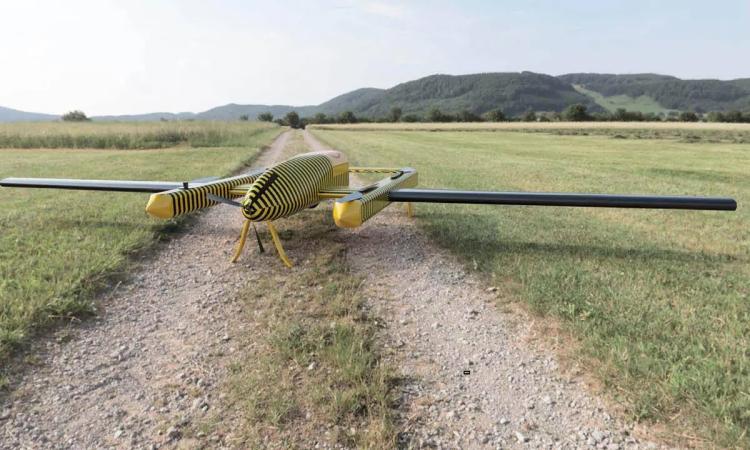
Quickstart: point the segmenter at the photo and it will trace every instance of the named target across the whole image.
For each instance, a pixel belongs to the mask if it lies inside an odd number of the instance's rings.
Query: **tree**
[[[389,118],[391,122],[399,122],[401,118],[402,114],[402,109],[399,107],[392,107],[390,111]]]
[[[486,113],[486,117],[488,121],[497,122],[501,122],[506,120],[506,117],[503,111],[499,108],[497,108]]]
[[[432,107],[427,114],[427,120],[430,122],[449,122],[454,120],[453,116],[444,113],[437,107]]]
[[[408,123],[420,122],[421,118],[417,115],[413,114],[408,114],[404,116],[403,116],[401,120]]]
[[[345,111],[340,114],[338,118],[338,122],[343,124],[348,123],[357,123],[357,119],[353,112],[351,111]]]
[[[533,110],[529,110],[522,116],[522,120],[525,122],[536,122],[538,118],[536,114]]]
[[[684,122],[696,122],[700,121],[698,116],[695,112],[689,111],[684,111],[679,114],[679,121]]]
[[[482,118],[478,115],[472,112],[467,109],[464,109],[458,114],[457,119],[461,122],[481,122]]]
[[[563,116],[566,120],[573,121],[585,121],[590,119],[586,106],[582,104],[575,104],[569,106],[565,111]]]
[[[78,110],[74,110],[62,115],[61,119],[64,121],[73,122],[79,122],[90,121],[90,120],[83,111]]]
[[[310,122],[311,123],[320,124],[324,124],[329,122],[329,118],[323,113],[319,112],[314,115]]]
[[[242,114],[244,115],[240,115],[239,118],[240,121],[247,121],[249,120],[249,116],[246,114]]]
[[[260,121],[269,122],[273,122],[274,118],[273,114],[269,112],[264,112],[257,115],[257,119]]]
[[[285,119],[286,122],[290,127],[295,128],[299,128],[300,123],[300,119],[298,113],[295,111],[291,111],[286,114]]]

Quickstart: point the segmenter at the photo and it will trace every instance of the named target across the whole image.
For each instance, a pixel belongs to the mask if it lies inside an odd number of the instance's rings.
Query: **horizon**
[[[196,1],[127,2],[74,0],[63,5],[47,0],[32,2],[13,1],[0,5],[0,36],[6,44],[4,59],[10,69],[0,73],[0,106],[23,111],[56,114],[79,108],[90,116],[142,114],[152,112],[201,112],[224,104],[314,106],[337,96],[364,87],[383,89],[426,76],[528,71],[556,76],[568,73],[661,74],[686,79],[712,79],[727,80],[750,77],[750,61],[737,56],[750,41],[750,3],[733,0],[719,8],[699,2],[614,2],[604,5],[589,0],[561,5],[549,0],[539,0],[522,5],[475,0],[457,5],[448,3],[337,0],[314,5],[297,1],[284,5],[226,0],[208,6]]]

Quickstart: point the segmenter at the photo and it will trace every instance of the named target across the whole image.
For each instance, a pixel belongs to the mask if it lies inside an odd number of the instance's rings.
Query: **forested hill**
[[[553,76],[531,72],[487,73],[463,75],[433,75],[402,83],[387,89],[361,88],[336,97],[321,104],[305,106],[247,104],[228,104],[197,113],[153,113],[118,116],[94,116],[94,120],[233,120],[243,117],[253,120],[262,112],[269,112],[278,117],[295,110],[303,117],[310,117],[320,112],[332,116],[351,110],[357,117],[380,118],[386,116],[394,108],[401,108],[403,114],[424,117],[434,107],[447,114],[466,112],[479,115],[498,108],[508,116],[518,116],[528,111],[560,112],[574,104],[584,104],[590,112],[623,109],[645,113],[665,114],[683,111],[703,112],[716,111],[739,111],[750,112],[750,78],[724,81],[720,80],[683,80],[672,76],[651,74],[635,74],[621,75],[581,73]],[[0,107],[0,122],[40,120],[55,120],[56,116],[23,112]]]
[[[595,92],[605,97],[626,96],[634,99],[644,96],[649,98],[666,109],[698,112],[739,110],[740,111],[750,111],[750,79],[740,79],[727,81],[717,80],[684,80],[671,76],[651,74],[640,74],[624,75],[579,73],[563,75],[558,77],[563,82]]]
[[[572,85],[552,76],[528,72],[521,73],[491,73],[454,76],[448,75],[434,75],[403,83],[387,90],[371,89],[361,89],[335,98],[319,106],[321,111],[327,114],[349,110],[360,116],[379,117],[386,115],[392,107],[399,106],[406,115],[412,113],[422,115],[435,106],[445,112],[454,113],[466,110],[479,114],[498,108],[510,115],[519,115],[529,110],[542,111],[561,111],[571,104],[581,103],[596,111],[598,107],[592,99],[576,91]]]

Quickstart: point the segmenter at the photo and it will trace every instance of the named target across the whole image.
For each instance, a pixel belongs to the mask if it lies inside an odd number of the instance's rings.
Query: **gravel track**
[[[583,381],[571,373],[563,373],[555,357],[549,350],[531,342],[534,334],[533,319],[519,311],[505,312],[498,308],[498,292],[468,271],[450,254],[429,241],[399,205],[391,205],[360,228],[348,233],[348,259],[355,272],[367,276],[369,306],[384,319],[383,339],[390,350],[390,358],[406,381],[401,387],[401,442],[408,447],[467,448],[604,448],[612,450],[624,448],[657,448],[656,444],[634,438],[633,425],[616,420],[601,400],[590,394]],[[304,138],[311,149],[320,150],[327,148],[307,131]]]

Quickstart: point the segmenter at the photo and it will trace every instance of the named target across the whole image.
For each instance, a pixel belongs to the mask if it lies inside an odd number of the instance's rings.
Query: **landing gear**
[[[286,254],[281,243],[278,233],[274,225],[270,221],[266,223],[271,234],[274,245],[278,253],[279,257],[286,267],[290,268],[293,266]],[[231,260],[232,263],[236,262],[239,258],[246,242],[247,237],[251,223],[251,220],[246,220],[243,225],[239,241],[234,254]],[[252,225],[255,230],[256,238],[259,246],[260,252],[263,253],[264,249],[261,242],[254,224]]]

